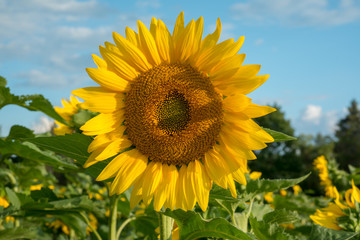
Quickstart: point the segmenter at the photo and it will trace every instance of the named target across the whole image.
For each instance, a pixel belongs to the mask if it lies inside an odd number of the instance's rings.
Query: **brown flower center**
[[[128,137],[140,152],[147,156],[153,161],[176,165],[186,164],[193,160],[201,158],[216,142],[217,136],[218,138],[223,119],[222,100],[221,96],[215,91],[210,79],[199,72],[189,65],[175,64],[171,64],[167,65],[163,64],[153,68],[139,76],[132,82],[130,90],[126,95],[125,116],[125,121]]]

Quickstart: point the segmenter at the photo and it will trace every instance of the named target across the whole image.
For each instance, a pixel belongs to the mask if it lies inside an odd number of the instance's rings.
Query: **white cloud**
[[[312,123],[318,125],[322,116],[322,110],[321,106],[313,105],[307,105],[302,117],[302,120],[306,122]]]
[[[254,44],[257,46],[259,46],[263,44],[264,43],[264,39],[262,38],[258,38],[260,39],[255,40]]]
[[[246,21],[253,23],[258,23],[262,24],[275,23],[279,22],[286,25],[301,26],[334,26],[348,23],[356,21],[360,19],[360,6],[359,1],[349,0],[332,1],[328,0],[304,0],[300,1],[296,0],[275,0],[271,1],[265,0],[252,0],[254,1],[247,0],[247,1],[234,4],[231,8],[235,19]],[[335,2],[336,6],[332,6]]]
[[[41,116],[39,120],[37,122],[33,123],[31,129],[34,130],[34,133],[44,133],[50,131],[51,129],[54,125],[54,121],[49,118],[45,116]]]

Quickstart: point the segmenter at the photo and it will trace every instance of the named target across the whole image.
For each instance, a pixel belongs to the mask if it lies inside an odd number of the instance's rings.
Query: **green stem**
[[[109,227],[110,225],[109,234],[109,240],[115,240],[117,239],[116,236],[117,216],[117,206],[119,198],[119,195],[116,195],[111,198],[110,208],[111,206],[110,212],[111,210],[110,217],[109,222],[110,220]]]
[[[174,220],[170,217],[165,215],[161,212],[159,212],[160,216],[159,216],[160,234],[160,240],[171,240],[172,236],[172,232],[173,224]]]
[[[136,217],[131,217],[129,218],[123,222],[121,226],[119,228],[116,235],[116,237],[118,240],[120,236],[122,231],[128,223],[136,219]]]
[[[80,212],[80,214],[83,218],[94,234],[98,240],[102,240],[101,236],[99,234],[96,229],[92,226],[89,220],[86,215],[82,212]]]

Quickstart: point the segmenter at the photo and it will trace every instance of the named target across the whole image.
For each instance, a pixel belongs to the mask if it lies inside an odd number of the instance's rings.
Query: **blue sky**
[[[184,11],[185,21],[204,16],[204,36],[215,29],[216,19],[220,17],[223,27],[221,40],[245,36],[245,42],[240,52],[246,54],[245,64],[262,64],[261,74],[270,74],[270,78],[266,83],[249,95],[255,103],[264,104],[279,103],[298,133],[317,133],[332,134],[337,121],[344,116],[351,100],[355,99],[360,102],[360,0],[271,0],[184,1],[180,2],[160,0],[117,1],[83,0],[0,0],[0,75],[6,77],[13,94],[42,94],[56,106],[61,106],[61,98],[69,98],[71,91],[78,88],[95,85],[86,74],[85,68],[94,66],[91,57],[92,53],[99,54],[98,47],[106,41],[112,42],[112,31],[123,34],[126,26],[136,29],[136,21],[140,18],[148,27],[151,17],[161,18],[171,30],[180,11]],[[19,124],[40,131],[50,124],[42,114],[25,110],[15,106],[6,106],[0,112],[1,135],[6,136],[12,124]]]

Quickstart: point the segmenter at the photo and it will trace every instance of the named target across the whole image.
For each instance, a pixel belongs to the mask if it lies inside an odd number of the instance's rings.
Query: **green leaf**
[[[313,227],[309,237],[309,240],[344,240],[357,239],[354,237],[359,236],[359,233],[353,232],[340,231],[327,228],[317,225],[313,225]]]
[[[31,111],[40,111],[44,113],[50,117],[66,125],[67,125],[67,123],[54,109],[54,108],[50,102],[45,98],[41,95],[21,95],[19,96],[11,94],[9,88],[2,86],[0,86],[0,109],[5,106],[10,104],[14,104],[25,108]]]
[[[56,200],[58,199],[54,192],[48,188],[42,188],[39,190],[31,191],[31,197],[36,201],[40,199],[48,199],[49,201]]]
[[[20,157],[43,163],[57,168],[60,167],[64,167],[70,169],[78,169],[73,163],[67,162],[57,157],[49,152],[43,151],[36,147],[35,145],[28,142],[21,143],[17,142],[7,141],[0,139],[0,153],[3,155],[10,154],[14,154]]]
[[[258,239],[265,240],[275,240],[273,239],[280,240],[287,240],[291,238],[290,236],[285,233],[284,232],[284,228],[281,227],[276,224],[271,224],[267,223],[264,221],[257,221],[256,218],[251,217],[249,220],[253,231],[255,235]]]
[[[180,231],[180,239],[186,240],[190,240],[205,237],[214,237],[233,240],[252,240],[252,238],[248,235],[228,222],[228,221],[222,218],[214,218],[209,220],[205,220],[197,213],[189,211],[187,212],[179,209],[174,211],[166,211],[164,214],[173,218],[174,218],[179,227]]]
[[[30,139],[25,139],[28,141],[42,148],[50,150],[57,153],[74,159],[80,162],[80,164],[84,164],[88,158],[89,154],[87,150],[88,146],[91,142],[91,138],[81,134],[74,133],[70,135],[68,134],[63,136],[41,137]]]
[[[310,173],[302,177],[293,179],[276,179],[272,180],[268,179],[259,179],[251,181],[249,181],[246,187],[246,192],[251,195],[254,196],[260,193],[269,192],[273,192],[281,189],[285,189],[289,187],[293,186],[301,182],[307,178],[310,174]]]
[[[89,120],[98,114],[85,109],[79,109],[77,113],[76,113],[72,116],[73,122],[75,126],[75,127],[79,128],[83,125]]]
[[[283,133],[266,128],[263,128],[263,130],[264,130],[274,138],[274,142],[287,141],[296,140],[297,138],[287,135]]]
[[[274,223],[280,224],[284,224],[293,223],[299,220],[299,217],[297,213],[295,212],[288,211],[284,209],[277,210],[277,209],[264,215],[263,218],[264,222],[271,224]]]
[[[20,209],[21,205],[21,203],[16,193],[11,189],[6,187],[6,189],[5,187],[6,193],[9,199],[10,204],[14,206],[16,210],[17,209]]]
[[[26,239],[36,239],[37,237],[36,233],[36,229],[28,229],[21,227],[17,227],[19,228],[11,228],[0,231],[0,240],[7,240]]]
[[[4,77],[0,76],[0,87],[5,87],[7,85],[7,81]]]
[[[8,137],[5,139],[8,140],[18,139],[25,138],[33,138],[34,136],[33,131],[25,127],[18,125],[13,125],[10,130]]]

